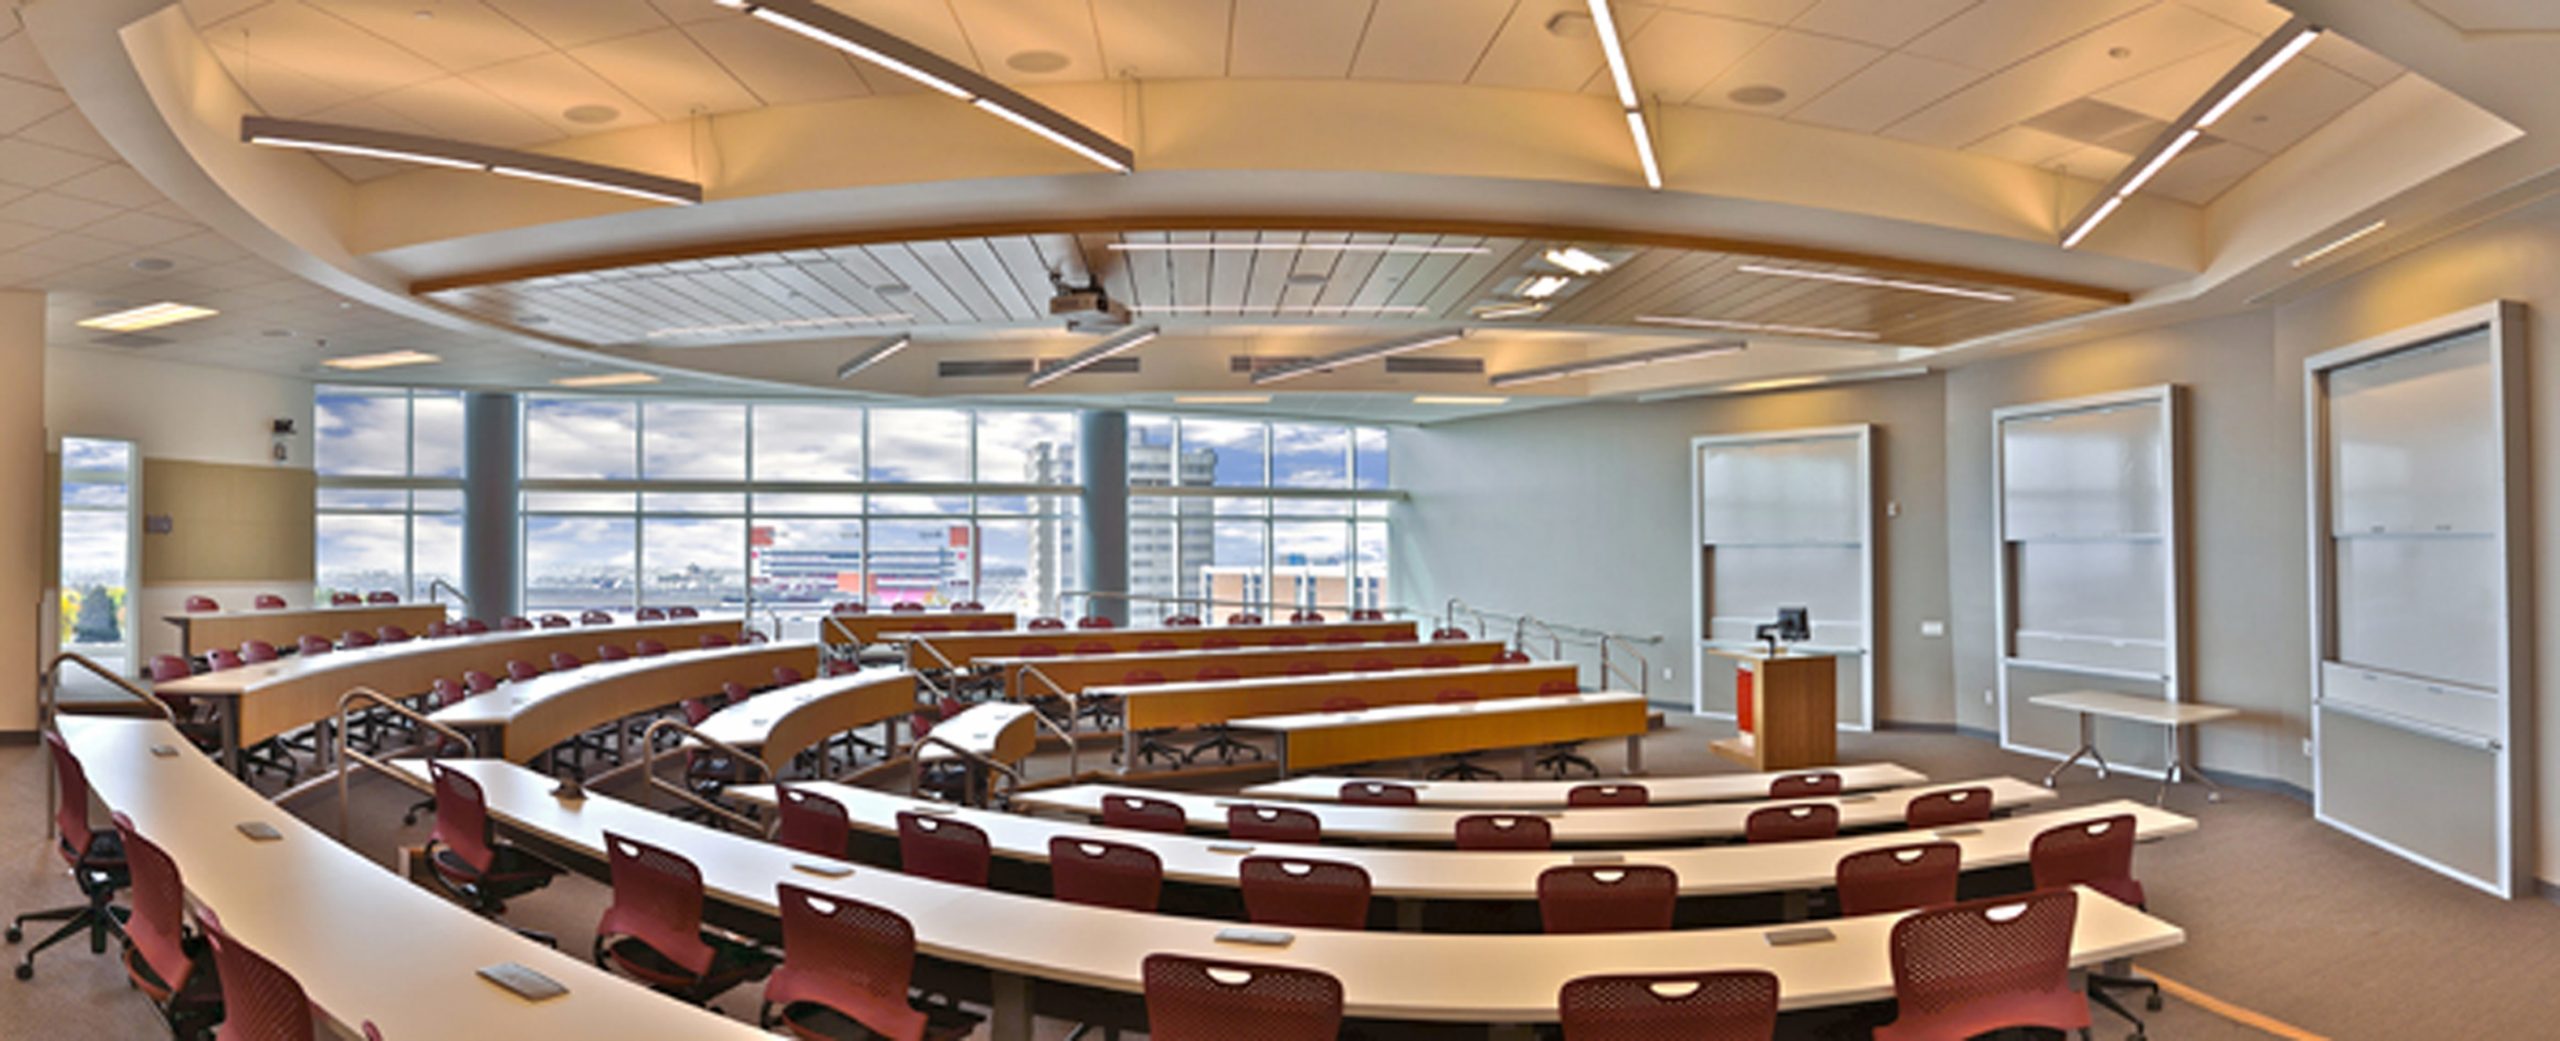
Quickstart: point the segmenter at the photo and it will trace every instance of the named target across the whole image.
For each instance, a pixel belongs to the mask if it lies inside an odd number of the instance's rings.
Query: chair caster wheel
[[[23,930],[17,924],[7,927],[5,936],[7,943],[16,944],[23,940]]]
[[[32,964],[22,963],[15,967],[15,978],[20,981],[31,980],[34,974]]]
[[[2155,1012],[2161,1011],[2164,1006],[2164,999],[2160,994],[2154,993],[2146,999],[2145,1006],[2148,1011]]]

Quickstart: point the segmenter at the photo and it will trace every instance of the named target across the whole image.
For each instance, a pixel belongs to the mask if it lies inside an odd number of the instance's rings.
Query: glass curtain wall
[[[318,477],[315,560],[317,595],[323,602],[331,592],[393,591],[405,600],[452,598],[460,582],[463,436],[463,401],[458,392],[323,385],[315,393],[315,467]]]
[[[1177,599],[1218,616],[1247,611],[1277,618],[1312,609],[1337,618],[1347,610],[1391,606],[1387,529],[1389,507],[1398,496],[1387,474],[1387,432],[1384,428],[1166,415],[1134,415],[1128,445],[1131,482],[1131,591],[1145,597]],[[1140,603],[1141,618],[1173,612],[1172,605]]]

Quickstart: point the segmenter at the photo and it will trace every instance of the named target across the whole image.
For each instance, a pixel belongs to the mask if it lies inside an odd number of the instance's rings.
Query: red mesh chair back
[[[581,625],[608,625],[614,622],[613,616],[607,612],[595,609],[589,609],[581,612],[578,620]]]
[[[1118,628],[1116,621],[1109,617],[1098,615],[1088,615],[1079,619],[1076,624],[1076,628],[1083,630],[1106,630]]]
[[[459,630],[466,635],[477,635],[484,634],[490,631],[489,624],[477,618],[464,618],[458,624]]]
[[[448,621],[438,620],[429,623],[421,635],[427,639],[442,639],[460,635],[461,631],[458,627]]]
[[[806,678],[798,669],[785,665],[774,667],[771,671],[771,676],[775,685],[780,686],[788,686],[805,682]]]
[[[985,606],[982,602],[970,600],[956,601],[946,606],[946,610],[955,613],[964,613],[981,612],[985,610]]]
[[[600,919],[596,931],[600,945],[615,937],[636,940],[684,971],[699,977],[710,972],[715,952],[701,937],[702,880],[697,866],[679,854],[609,832],[605,835],[613,900]]]
[[[1264,617],[1258,614],[1241,612],[1228,615],[1224,624],[1236,626],[1251,626],[1264,624]]]
[[[634,617],[637,622],[653,622],[665,620],[667,616],[664,609],[656,607],[642,607],[636,610]]]
[[[521,682],[536,678],[542,674],[541,668],[529,662],[519,659],[511,659],[506,662],[505,670],[510,681]]]
[[[521,631],[535,629],[534,623],[525,617],[516,615],[503,616],[498,627],[503,631]]]
[[[354,649],[371,647],[377,645],[378,639],[371,633],[360,630],[352,630],[342,633],[337,643],[341,648]]]
[[[1913,913],[1894,924],[1889,946],[1898,1018],[1873,1032],[1878,1041],[1966,1038],[2008,1028],[2038,1027],[2071,1031],[2090,1026],[2088,1000],[2070,986],[2068,961],[2077,908],[2077,892],[2065,888],[1963,903]]]
[[[291,975],[261,955],[238,943],[222,929],[218,917],[209,911],[197,916],[214,951],[217,974],[223,997],[224,1016],[216,1041],[314,1041],[312,1009],[301,987]]]
[[[698,610],[690,606],[675,606],[668,609],[670,619],[693,619],[699,616]]]
[[[1057,657],[1061,653],[1056,646],[1046,643],[1032,643],[1021,646],[1016,653],[1016,657],[1037,658]]]
[[[273,661],[279,658],[278,650],[267,641],[253,639],[244,642],[240,648],[240,657],[246,663],[257,663]]]
[[[316,634],[305,634],[297,640],[297,651],[305,657],[329,653],[335,649],[335,644],[327,638]]]
[[[1043,631],[1054,630],[1063,630],[1068,627],[1063,620],[1055,617],[1042,616],[1030,619],[1026,626],[1027,629]]]
[[[153,657],[149,663],[148,672],[149,678],[156,683],[187,678],[194,673],[192,668],[185,658],[174,654],[161,654]]]
[[[1197,681],[1221,681],[1241,679],[1241,672],[1235,666],[1214,665],[1201,668],[1194,676]]]
[[[1441,642],[1464,641],[1470,639],[1470,634],[1465,630],[1454,627],[1442,627],[1433,630],[1430,635],[1430,639],[1435,642]]]
[[[838,615],[852,615],[867,614],[869,609],[867,604],[857,601],[838,601],[830,606],[830,613]]]
[[[632,657],[631,652],[620,645],[608,643],[597,645],[596,654],[599,661],[606,662],[626,661]]]
[[[571,620],[562,614],[543,614],[538,620],[539,628],[546,629],[569,628],[572,624]]]
[[[413,635],[402,626],[387,624],[378,628],[375,633],[376,638],[380,643],[391,644],[406,642],[413,639]]]
[[[429,760],[428,765],[435,792],[435,815],[431,837],[476,871],[486,873],[494,866],[496,858],[491,825],[482,788],[473,778],[438,761]]]
[[[1077,655],[1107,655],[1116,653],[1116,649],[1111,642],[1099,640],[1089,640],[1081,642],[1075,646],[1073,653]]]
[[[1341,713],[1365,711],[1369,706],[1365,700],[1358,696],[1332,696],[1320,703],[1319,711],[1331,713]]]
[[[1329,1041],[1340,1034],[1343,1002],[1341,983],[1332,976],[1318,971],[1154,954],[1141,963],[1149,1037],[1159,1041]]]
[[[1284,669],[1284,676],[1308,676],[1329,674],[1331,670],[1326,664],[1313,660],[1300,660],[1289,663]]]
[[[1167,627],[1199,627],[1203,625],[1203,620],[1200,616],[1191,614],[1176,614],[1163,619],[1162,624]]]
[[[1142,847],[1096,839],[1056,836],[1049,841],[1049,863],[1054,897],[1065,902],[1153,913],[1158,907],[1163,877],[1161,860],[1155,853]]]
[[[1961,863],[1961,849],[1953,842],[1933,842],[1860,851],[1841,858],[1834,870],[1841,915],[1848,916],[1886,913],[1952,904],[1956,899]]]
[[[1836,795],[1844,791],[1841,775],[1828,771],[1785,774],[1772,779],[1768,796],[1773,799],[1797,799]]]
[[[1454,832],[1454,845],[1461,850],[1546,850],[1552,848],[1552,827],[1545,818],[1537,816],[1497,814],[1469,814],[1457,819]]]
[[[465,670],[461,678],[464,686],[468,692],[475,695],[489,692],[497,688],[497,679],[487,672],[475,669]]]
[[[1578,785],[1567,791],[1567,806],[1572,807],[1644,806],[1649,804],[1649,790],[1641,784],[1617,783],[1595,783]]]
[[[224,648],[215,648],[207,653],[207,661],[210,671],[220,671],[242,667],[245,663],[237,652]]]
[[[332,592],[329,597],[330,606],[354,606],[362,603],[362,598],[353,592]]]
[[[897,815],[902,870],[907,873],[946,882],[979,887],[986,887],[992,859],[990,842],[984,831],[967,822],[903,811]]]
[[[165,851],[139,834],[127,815],[113,814],[113,825],[120,834],[129,876],[130,917],[124,927],[133,957],[139,958],[157,980],[155,1000],[162,1000],[184,989],[195,966],[185,949],[186,903],[179,869]],[[145,982],[135,973],[136,983]]]
[[[1180,805],[1166,800],[1134,795],[1106,794],[1102,800],[1102,819],[1104,826],[1178,835],[1188,832],[1187,817]]]
[[[573,653],[565,651],[555,651],[549,657],[550,670],[555,672],[575,670],[583,666],[584,662]]]
[[[1419,791],[1414,786],[1378,781],[1347,781],[1340,786],[1338,796],[1341,803],[1357,805],[1419,805]]]
[[[1227,818],[1229,836],[1244,842],[1318,843],[1321,839],[1321,823],[1316,814],[1305,810],[1287,807],[1252,805],[1235,805],[1228,808]]]
[[[220,606],[217,601],[210,597],[199,595],[189,595],[184,602],[184,610],[189,613],[215,612],[220,610]]]
[[[1543,931],[1553,934],[1654,931],[1671,928],[1678,896],[1678,879],[1674,869],[1659,865],[1567,864],[1542,870],[1536,887]]]
[[[648,638],[642,638],[634,642],[633,653],[640,657],[653,657],[666,654],[668,650],[667,646],[659,640]]]
[[[713,649],[730,647],[735,645],[735,640],[722,633],[713,632],[702,634],[699,641],[700,647],[704,649]]]
[[[366,602],[370,604],[396,604],[401,601],[395,592],[388,590],[376,590],[368,593],[365,598]]]
[[[57,781],[55,816],[60,841],[56,850],[67,862],[77,867],[88,855],[97,838],[97,833],[89,824],[90,789],[82,766],[59,733],[47,729],[44,733]]]
[[[439,709],[450,706],[466,699],[470,692],[460,683],[449,677],[436,677],[431,685],[430,704],[431,709]]]
[[[1838,832],[1839,811],[1836,805],[1825,803],[1811,803],[1767,807],[1753,812],[1745,820],[1745,840],[1753,843],[1795,841],[1833,838]]]
[[[901,602],[892,605],[890,610],[894,613],[923,613],[927,606],[919,602]]]
[[[1774,974],[1760,969],[1711,972],[1581,977],[1567,982],[1558,995],[1561,1024],[1567,1041],[1768,1041],[1775,1033],[1780,985]]]
[[[1988,786],[1972,786],[1963,788],[1925,793],[1911,800],[1906,806],[1906,827],[1916,829],[1941,827],[1986,821],[1990,819],[1993,811],[1993,796]]]
[[[2041,889],[2085,885],[2130,906],[2143,907],[2146,903],[2143,887],[2132,875],[2132,861],[2136,835],[2134,818],[2128,814],[2060,825],[2038,834],[2030,845],[2030,864],[2035,886]]]
[[[1354,622],[1381,622],[1385,620],[1385,615],[1382,610],[1374,609],[1356,609],[1350,612],[1349,619]]]
[[[845,858],[851,829],[848,811],[841,803],[827,796],[789,785],[778,787],[778,812],[773,842],[801,852],[837,859]]]
[[[268,593],[256,594],[254,605],[256,609],[265,610],[283,609],[289,606],[285,598],[279,595]]]
[[[1368,873],[1356,864],[1269,856],[1247,856],[1239,865],[1241,892],[1250,920],[1259,924],[1356,930],[1365,928],[1372,886]]]
[[[809,1003],[833,1010],[884,1038],[921,1039],[928,1021],[925,1013],[910,1006],[907,995],[913,969],[915,941],[911,924],[895,911],[840,896],[820,893],[785,882],[777,890],[785,958],[767,982],[764,1000],[791,1019],[793,1004]]]
[[[1515,649],[1506,648],[1498,652],[1493,660],[1495,664],[1514,664],[1527,663],[1533,660],[1526,653]]]
[[[1290,617],[1291,624],[1322,624],[1328,619],[1319,611],[1293,611]]]
[[[1393,671],[1396,667],[1394,663],[1386,659],[1377,657],[1370,657],[1357,660],[1353,666],[1353,671],[1367,673]]]

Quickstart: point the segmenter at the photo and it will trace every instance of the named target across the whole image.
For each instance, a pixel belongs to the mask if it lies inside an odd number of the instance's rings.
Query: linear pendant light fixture
[[[912,344],[912,336],[908,334],[899,334],[874,343],[838,367],[835,374],[837,381],[845,380],[862,371],[888,359]]]
[[[1134,167],[1134,154],[1127,146],[1015,90],[907,40],[813,0],[713,0],[715,2],[907,78],[954,99],[961,100],[1114,172],[1129,173]]]
[[[1743,351],[1746,345],[1730,342],[1690,344],[1596,358],[1493,375],[1488,382],[1494,388],[1507,388],[1577,376],[1585,376],[1646,366],[1715,356]]]
[[[1159,326],[1147,325],[1128,328],[1054,365],[1044,368],[1038,368],[1026,379],[1025,388],[1037,388],[1065,377],[1104,360],[1146,344],[1162,334]]]
[[[1868,287],[1894,289],[1993,302],[2013,302],[2016,298],[2013,294],[1934,283],[1804,268],[1785,267],[1756,263],[1746,263],[1738,266],[1736,270],[1746,273],[1770,276],[1786,277]]]
[[[1431,331],[1379,342],[1316,358],[1261,370],[1251,375],[1251,383],[1265,385],[1330,371],[1351,365],[1423,350],[1462,339],[1468,333],[1464,328]]]
[[[1645,117],[1611,7],[1611,0],[1587,0],[1617,97],[1623,110],[1648,188],[1658,191],[1664,186]]]
[[[243,142],[270,147],[355,156],[453,169],[474,171],[626,196],[671,205],[700,204],[704,191],[699,184],[628,169],[535,153],[427,136],[355,126],[246,115],[240,123]]]
[[[2319,37],[2323,29],[2297,17],[2278,28],[2221,78],[2089,202],[2068,227],[2060,245],[2067,250],[2075,247],[2139,190],[2231,110]]]

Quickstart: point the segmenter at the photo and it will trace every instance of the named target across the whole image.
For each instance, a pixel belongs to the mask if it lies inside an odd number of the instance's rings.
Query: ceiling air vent
[[[937,377],[947,379],[962,378],[1027,377],[1033,370],[1034,360],[1027,358],[1012,359],[950,360],[938,362]],[[1079,370],[1079,374],[1104,373],[1131,374],[1141,371],[1138,358],[1109,358],[1090,364]],[[1065,359],[1044,359],[1053,364]]]
[[[2144,114],[2090,98],[2082,98],[2056,107],[2022,122],[2022,126],[2083,144],[2107,149],[2128,155],[2138,154],[2168,128],[2167,123]],[[2191,154],[2220,141],[2207,133],[2201,136],[2187,150]]]
[[[175,342],[170,339],[135,333],[125,333],[96,339],[91,342],[96,345],[127,348],[146,348],[162,346]]]

